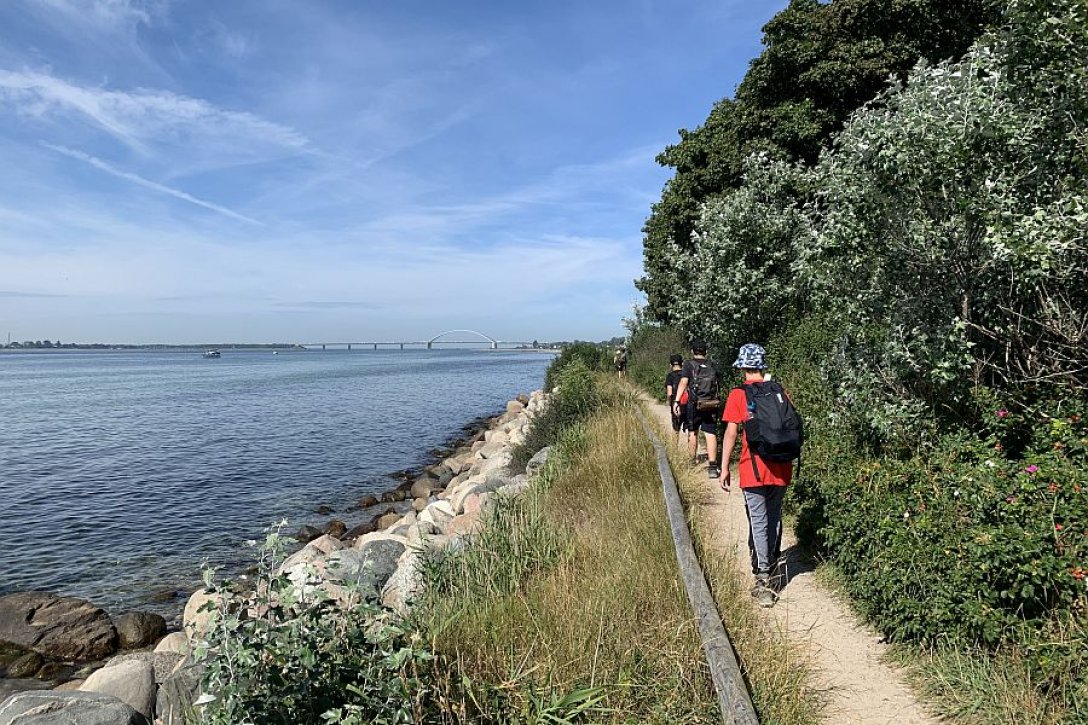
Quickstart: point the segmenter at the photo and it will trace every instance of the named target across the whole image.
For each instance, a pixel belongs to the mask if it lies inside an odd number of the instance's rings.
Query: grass
[[[445,707],[451,722],[563,722],[718,723],[717,702],[703,657],[696,627],[679,577],[652,450],[628,401],[600,411],[589,420],[564,431],[538,485],[523,497],[500,504],[480,541],[473,546],[430,563],[425,573],[431,588],[415,614],[422,629],[430,634],[441,667],[455,683]]]
[[[806,654],[786,641],[784,637],[768,625],[750,594],[751,576],[738,566],[734,556],[721,556],[716,540],[722,535],[710,520],[707,509],[693,505],[703,496],[705,475],[704,469],[695,470],[690,466],[687,452],[674,445],[668,445],[670,463],[684,501],[697,553],[750,688],[761,723],[782,725],[810,725],[821,721],[821,703],[811,683],[811,666]]]

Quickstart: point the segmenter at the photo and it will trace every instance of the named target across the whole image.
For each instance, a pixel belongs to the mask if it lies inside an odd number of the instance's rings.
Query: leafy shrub
[[[364,600],[346,610],[319,594],[301,595],[285,576],[274,574],[283,554],[283,542],[277,530],[271,531],[264,545],[254,587],[244,589],[231,582],[214,585],[210,571],[205,573],[206,586],[222,597],[205,643],[196,654],[204,657],[205,671],[203,689],[214,697],[205,707],[200,722],[224,725],[247,723],[407,723],[423,721],[423,701],[428,690],[419,674],[426,671],[430,656],[421,641],[375,604]]]
[[[513,467],[523,471],[526,463],[536,452],[555,443],[564,429],[578,424],[598,410],[608,398],[602,391],[602,386],[610,384],[610,380],[601,374],[592,372],[580,357],[575,357],[554,372],[553,377],[552,393],[542,414],[532,419],[524,442],[513,448]]]
[[[630,339],[628,373],[630,380],[662,401],[665,397],[664,378],[669,370],[668,359],[673,353],[689,357],[688,342],[680,329],[645,325],[641,325],[634,328]]]
[[[559,356],[554,359],[546,371],[544,387],[545,391],[551,391],[558,381],[559,372],[575,360],[580,361],[588,371],[604,371],[612,369],[612,358],[609,350],[590,343],[576,342],[563,349]]]

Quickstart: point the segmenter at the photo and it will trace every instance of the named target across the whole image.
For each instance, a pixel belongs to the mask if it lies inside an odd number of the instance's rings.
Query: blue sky
[[[653,160],[680,128],[701,124],[714,101],[731,94],[760,46],[760,27],[786,3],[733,0],[566,2],[191,0],[3,0],[0,14],[0,337],[90,342],[308,341],[424,338],[450,328],[473,328],[503,339],[603,339],[622,333],[621,320],[640,298],[632,283],[641,270],[641,226],[668,176]]]

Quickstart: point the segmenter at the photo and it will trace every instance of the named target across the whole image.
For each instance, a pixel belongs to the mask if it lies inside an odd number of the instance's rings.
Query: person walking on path
[[[731,489],[730,462],[740,426],[744,426],[738,469],[740,486],[744,499],[749,525],[749,546],[755,583],[752,595],[762,607],[772,607],[778,598],[769,580],[780,556],[782,529],[781,511],[786,490],[793,477],[793,459],[798,458],[803,438],[800,419],[781,384],[765,379],[766,357],[764,348],[755,344],[747,344],[741,347],[734,366],[743,373],[743,385],[731,391],[721,418],[727,424],[723,445],[723,464],[719,479],[720,486],[727,494]]]
[[[680,401],[680,406],[672,405],[677,399],[677,395],[683,363],[683,357],[679,354],[674,354],[669,357],[670,370],[667,374],[665,380],[666,399],[671,416],[672,429],[678,437],[678,442],[682,441],[682,437],[685,430],[685,421],[681,409],[687,401]]]
[[[707,344],[701,340],[694,340],[691,344],[692,357],[682,367],[680,381],[672,409],[673,415],[680,414],[680,402],[687,392],[686,417],[689,453],[693,461],[697,459],[698,445],[698,433],[702,430],[706,439],[708,477],[716,480],[721,473],[717,461],[717,421],[721,406],[716,369],[711,361],[707,359]]]
[[[628,359],[626,348],[625,346],[619,346],[615,352],[613,358],[614,365],[616,369],[618,378],[622,378],[626,377],[626,371]]]

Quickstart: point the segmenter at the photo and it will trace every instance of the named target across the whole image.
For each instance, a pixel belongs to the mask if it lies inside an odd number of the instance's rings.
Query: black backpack
[[[754,460],[756,456],[766,461],[779,462],[790,462],[800,457],[804,439],[802,419],[778,381],[766,381],[761,383],[753,383],[742,386],[746,396],[749,417],[743,426],[757,481],[761,479]]]
[[[703,412],[720,408],[721,404],[719,393],[719,389],[717,372],[711,361],[704,359],[694,359],[689,362],[693,368],[693,374],[691,385],[696,401],[697,410]]]

